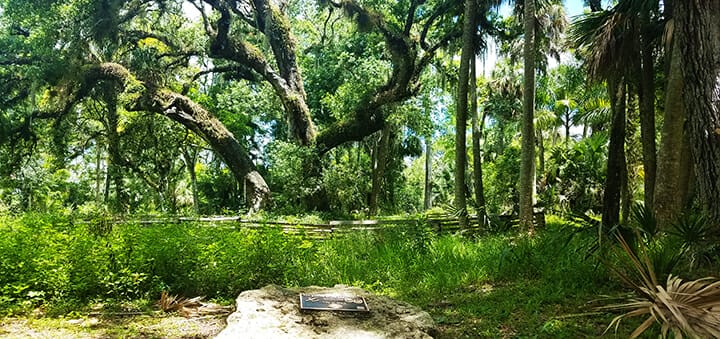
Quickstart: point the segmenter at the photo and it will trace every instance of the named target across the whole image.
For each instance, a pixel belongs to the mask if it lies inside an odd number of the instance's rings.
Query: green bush
[[[586,261],[576,250],[583,244],[580,238],[566,244],[559,240],[564,229],[553,222],[535,238],[515,238],[510,235],[494,235],[472,240],[458,235],[435,235],[425,230],[421,225],[389,225],[381,231],[353,233],[322,241],[310,241],[298,236],[290,236],[276,228],[244,229],[195,223],[141,225],[129,223],[113,224],[110,219],[97,218],[91,222],[72,222],[67,216],[28,214],[19,218],[4,217],[0,230],[0,293],[0,308],[8,312],[24,311],[42,303],[70,304],[98,299],[124,300],[137,299],[154,299],[164,290],[187,296],[205,295],[209,297],[234,298],[239,292],[273,283],[285,285],[332,285],[340,283],[359,286],[404,298],[429,298],[493,281],[532,280],[543,286],[553,286],[550,293],[560,298],[573,290],[604,283],[594,261]]]

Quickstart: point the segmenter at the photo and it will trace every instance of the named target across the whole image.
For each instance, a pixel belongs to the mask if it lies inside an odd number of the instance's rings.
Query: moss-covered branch
[[[209,1],[212,7],[221,14],[216,24],[217,32],[213,39],[210,50],[211,56],[226,59],[251,68],[271,84],[284,105],[290,124],[291,133],[302,145],[311,145],[314,141],[316,132],[309,110],[305,101],[306,96],[295,52],[296,44],[292,36],[288,19],[277,7],[267,1],[254,0],[256,25],[267,37],[273,51],[279,72],[274,69],[259,49],[240,37],[234,36],[230,30],[233,18],[231,12],[226,3],[218,1]]]
[[[246,181],[252,189],[250,204],[253,208],[261,208],[269,197],[270,192],[268,186],[256,170],[247,152],[234,136],[214,115],[186,96],[148,84],[141,86],[136,86],[137,82],[129,71],[121,65],[113,63],[105,63],[87,67],[77,96],[81,97],[87,95],[91,89],[103,82],[115,84],[119,92],[130,91],[136,97],[135,101],[126,105],[128,110],[145,111],[162,115],[181,124],[208,142],[215,152],[221,156],[238,181]]]

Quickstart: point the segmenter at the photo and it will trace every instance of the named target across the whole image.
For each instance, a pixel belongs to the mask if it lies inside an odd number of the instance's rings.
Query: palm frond
[[[186,298],[175,295],[171,295],[167,292],[163,291],[160,298],[156,304],[166,313],[176,312],[185,317],[189,317],[216,314],[227,314],[232,312],[232,307],[219,305],[212,303],[202,302],[203,297]]]
[[[637,15],[624,10],[618,5],[610,10],[594,12],[580,16],[571,26],[569,38],[570,44],[581,51],[585,56],[585,63],[592,78],[599,79],[605,79],[618,73],[626,73],[632,65],[628,60],[635,60],[638,52],[637,21]]]
[[[679,338],[683,334],[693,337],[720,337],[720,280],[710,277],[689,281],[684,281],[677,276],[669,275],[664,286],[658,284],[654,270],[645,250],[641,247],[636,254],[624,239],[618,234],[618,240],[625,255],[630,259],[635,273],[640,279],[632,278],[618,269],[612,268],[624,282],[629,284],[641,296],[629,298],[622,302],[600,307],[601,310],[624,311],[626,312],[614,318],[606,328],[606,332],[613,327],[617,330],[620,322],[626,318],[641,316],[648,316],[631,334],[631,338],[638,337],[656,322],[661,324],[661,332],[665,337],[670,331]]]
[[[649,240],[653,239],[658,232],[657,223],[656,219],[652,210],[647,209],[643,204],[637,203],[632,206],[631,211],[631,217],[635,224],[638,229],[642,232],[645,237]]]

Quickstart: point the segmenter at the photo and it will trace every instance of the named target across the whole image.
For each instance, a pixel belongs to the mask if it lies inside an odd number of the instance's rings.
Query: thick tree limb
[[[11,28],[11,34],[16,35],[20,35],[26,38],[30,36],[30,30],[17,25],[12,25]]]
[[[354,0],[330,1],[331,6],[342,9],[346,17],[353,18],[361,29],[374,31],[383,35],[392,66],[392,72],[387,82],[364,100],[350,115],[348,120],[337,122],[317,135],[307,105],[300,70],[297,64],[296,46],[287,17],[269,0],[237,0],[233,1],[207,0],[211,7],[220,14],[211,33],[211,56],[231,61],[248,67],[268,81],[282,101],[289,120],[292,135],[304,145],[314,144],[319,155],[347,141],[360,140],[382,128],[385,122],[384,106],[399,103],[411,97],[419,89],[419,77],[438,49],[460,36],[460,30],[451,30],[433,45],[425,44],[427,48],[421,57],[418,56],[419,42],[410,37],[411,28],[415,21],[415,14],[423,0],[413,0],[403,27],[386,22],[381,14],[364,8]],[[272,50],[277,68],[277,72],[259,49],[230,32],[234,14],[246,21],[251,12],[248,2],[252,2],[253,26],[264,34]],[[425,24],[425,35],[435,19],[451,10],[459,0],[448,0],[436,8]]]
[[[249,67],[266,79],[273,87],[276,93],[280,97],[287,114],[292,135],[303,145],[311,145],[314,141],[316,132],[305,100],[306,96],[295,54],[295,43],[290,32],[290,27],[286,17],[273,5],[266,1],[254,0],[256,25],[266,35],[274,53],[280,73],[276,72],[258,48],[247,42],[230,35],[230,28],[232,21],[231,11],[223,1],[207,1],[211,6],[221,14],[217,24],[217,34],[212,38],[213,42],[210,49],[211,56],[233,61]]]
[[[409,36],[412,26],[414,22],[416,12],[418,7],[425,0],[412,0],[410,6],[403,30],[403,34],[407,36]]]
[[[462,0],[448,0],[434,8],[430,15],[426,19],[421,31],[420,40],[421,47],[426,50],[430,49],[430,45],[426,41],[428,32],[435,22],[440,16],[448,14],[451,9],[457,9],[462,8]],[[460,14],[458,10],[458,15]],[[460,31],[458,26],[458,31]]]
[[[223,159],[228,167],[239,181],[247,180],[250,185],[252,192],[250,202],[251,208],[256,209],[262,208],[269,197],[270,191],[266,183],[257,172],[247,152],[235,138],[233,134],[215,117],[202,107],[183,95],[146,84],[134,105],[125,109],[137,111],[145,111],[163,115],[181,124],[205,140]],[[123,88],[134,80],[131,73],[121,65],[112,63],[106,63],[90,67],[86,70],[84,79],[78,93],[78,97],[84,96],[99,83],[105,81],[111,81]]]
[[[346,15],[355,19],[359,25],[367,25],[381,33],[385,40],[393,67],[391,76],[387,83],[381,87],[355,110],[350,119],[333,124],[318,135],[316,143],[316,150],[321,155],[344,142],[361,140],[367,136],[382,129],[385,123],[384,106],[389,104],[398,103],[411,97],[415,88],[414,83],[418,80],[420,73],[416,67],[417,45],[410,38],[386,23],[380,14],[365,9],[355,2],[350,0],[346,0],[339,4],[343,8]]]

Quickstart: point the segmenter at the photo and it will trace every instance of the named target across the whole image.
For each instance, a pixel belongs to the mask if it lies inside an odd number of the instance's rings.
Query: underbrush
[[[288,236],[278,228],[250,229],[233,229],[193,223],[140,225],[136,224],[81,223],[55,215],[28,214],[18,218],[0,217],[0,315],[20,314],[39,309],[50,315],[63,314],[100,301],[111,304],[147,299],[146,308],[164,291],[185,296],[202,296],[231,300],[240,292],[273,283],[291,286],[349,284],[408,301],[429,310],[441,326],[448,326],[449,336],[511,336],[544,333],[550,336],[600,335],[609,317],[594,315],[591,322],[583,314],[593,311],[584,303],[600,294],[619,290],[604,267],[593,256],[586,257],[588,239],[567,236],[567,227],[559,220],[551,219],[546,228],[533,237],[511,234],[488,235],[473,239],[455,235],[437,235],[411,227],[391,226],[376,233],[356,233],[322,241],[310,241],[298,236]]]

